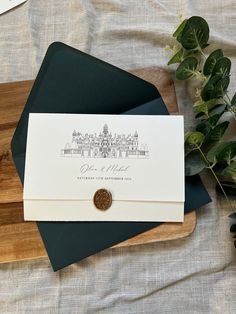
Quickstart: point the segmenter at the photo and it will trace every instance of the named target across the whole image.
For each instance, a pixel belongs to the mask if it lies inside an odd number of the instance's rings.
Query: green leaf
[[[185,48],[180,48],[180,50],[173,56],[172,57],[169,61],[168,64],[169,65],[176,63],[179,63],[183,61],[185,57],[190,53],[188,52],[187,52],[183,49]]]
[[[173,33],[173,37],[174,37],[179,41],[181,39],[182,33],[183,30],[188,20],[189,19],[185,19],[177,28],[175,32]]]
[[[221,116],[220,114],[214,114],[216,115],[211,115],[207,120],[207,121],[212,127],[216,126],[217,123]]]
[[[224,169],[221,174],[228,177],[232,178],[235,183],[236,183],[236,161],[234,161]]]
[[[214,98],[218,98],[223,97],[228,87],[230,80],[228,75],[223,77],[217,82],[217,83],[213,90],[212,89],[211,96],[209,97]]]
[[[199,148],[202,144],[205,138],[204,134],[203,134],[200,132],[188,132],[185,137],[185,143],[189,145],[199,146]]]
[[[232,160],[236,155],[236,142],[234,141],[232,141],[228,143],[228,146],[223,149],[218,155],[217,160],[220,162],[227,162],[227,163],[229,166]]]
[[[183,80],[187,79],[193,75],[197,67],[198,63],[197,59],[194,57],[187,57],[186,59],[181,62],[176,71],[176,78],[179,80]]]
[[[230,59],[226,57],[221,57],[223,58],[218,59],[214,67],[212,72],[212,76],[217,75],[225,76],[229,75],[231,67],[231,63]]]
[[[202,112],[207,115],[208,115],[208,111],[213,108],[216,104],[217,99],[212,99],[208,101],[199,101],[194,104],[194,108],[195,112],[199,113]]]
[[[228,127],[229,123],[229,121],[225,121],[217,125],[210,131],[205,139],[206,144],[207,143],[220,141],[219,140],[221,139],[225,132]]]
[[[217,161],[217,157],[218,153],[219,152],[223,149],[225,148],[223,147],[227,147],[228,142],[223,142],[219,144],[217,144],[210,149],[207,154],[207,158],[209,162],[214,163],[218,162]]]
[[[218,144],[211,148],[207,155],[207,159],[211,162],[227,163],[228,165],[230,164],[232,159],[235,157],[236,153],[236,141],[231,141],[227,142],[223,142]]]
[[[192,49],[190,50],[196,49],[200,50],[206,47],[209,37],[209,28],[207,23],[202,17],[196,16],[192,16],[194,17],[189,18],[186,23],[181,33],[181,38],[180,36],[179,41],[185,49]]]
[[[205,121],[200,123],[196,126],[196,129],[197,131],[202,133],[206,136],[210,131],[211,129],[210,125]]]
[[[209,79],[204,86],[201,93],[201,96],[204,101],[206,101],[210,100],[212,96],[211,96],[214,89],[216,85],[222,77],[222,75],[220,74],[213,76],[209,78]]]
[[[203,160],[200,155],[199,151],[191,151],[185,158],[185,175],[188,176],[192,176],[201,172],[206,166],[205,162]]]
[[[205,136],[209,134],[209,133],[216,124],[218,121],[220,117],[220,115],[218,114],[216,114],[212,116],[200,123],[196,126],[196,130],[204,134]]]
[[[207,105],[205,101],[200,101],[202,100],[198,101],[194,104],[194,111],[197,113],[203,113],[207,115],[208,113],[208,109]]]
[[[220,49],[216,49],[218,50],[213,51],[208,57],[205,62],[203,70],[204,75],[209,75],[211,74],[216,63],[219,58],[223,57],[223,51]]]
[[[231,105],[234,106],[236,106],[236,93],[235,93],[231,101]]]

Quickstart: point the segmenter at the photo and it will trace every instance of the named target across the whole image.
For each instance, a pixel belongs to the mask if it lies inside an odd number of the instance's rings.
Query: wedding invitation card
[[[179,221],[183,221],[184,211],[184,131],[182,116],[133,115],[104,115],[31,113],[29,117],[27,141],[25,174],[24,183],[24,220],[53,221]]]

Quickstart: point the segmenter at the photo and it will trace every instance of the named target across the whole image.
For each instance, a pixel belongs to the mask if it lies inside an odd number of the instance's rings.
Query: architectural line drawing
[[[78,132],[75,129],[72,134],[72,140],[70,143],[66,143],[64,149],[61,149],[61,156],[66,157],[96,158],[149,158],[149,153],[147,145],[139,143],[139,138],[137,130],[134,134],[111,134],[108,130],[108,125],[104,124],[102,132],[98,133],[91,134]]]

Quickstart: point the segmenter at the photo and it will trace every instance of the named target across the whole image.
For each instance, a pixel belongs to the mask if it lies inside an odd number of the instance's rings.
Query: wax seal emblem
[[[93,198],[93,201],[96,208],[102,211],[109,209],[112,203],[112,195],[108,190],[104,189],[100,189],[96,191]]]

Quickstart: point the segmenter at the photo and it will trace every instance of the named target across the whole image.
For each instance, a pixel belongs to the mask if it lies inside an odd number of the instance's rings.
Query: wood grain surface
[[[10,142],[33,83],[33,81],[23,81],[21,82],[16,82],[0,84],[0,262],[8,262],[20,260],[33,259],[47,256],[46,252],[35,222],[24,222],[23,217],[22,187],[14,165],[12,159],[10,148]],[[120,247],[177,239],[188,236],[193,232],[196,225],[196,213],[194,211],[184,216],[186,217],[184,223],[165,223],[157,227],[118,244],[113,247]],[[157,68],[147,68],[130,71],[130,72],[154,84],[160,92],[170,112],[173,114],[178,114],[175,91],[172,79],[168,73],[161,69]]]

